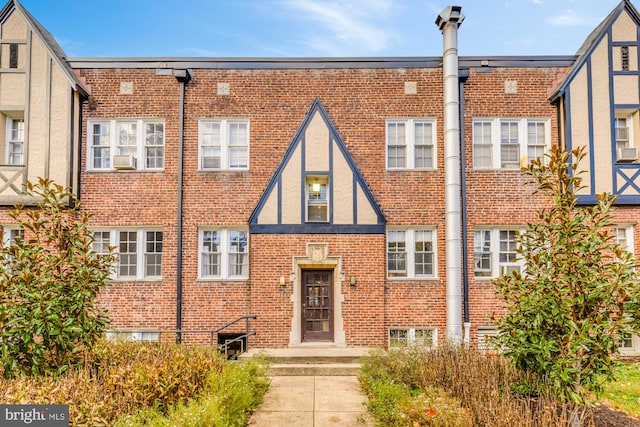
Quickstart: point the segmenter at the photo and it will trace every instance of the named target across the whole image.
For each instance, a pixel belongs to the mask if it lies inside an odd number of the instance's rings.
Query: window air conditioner
[[[118,170],[136,170],[136,158],[131,155],[113,155],[113,167]]]
[[[621,148],[617,150],[617,161],[620,162],[632,162],[637,160],[638,158],[637,148]]]

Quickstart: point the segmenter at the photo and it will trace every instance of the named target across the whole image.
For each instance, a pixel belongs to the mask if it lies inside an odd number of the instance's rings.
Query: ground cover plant
[[[116,423],[123,426],[146,425],[144,415],[153,421],[152,425],[167,425],[163,418],[180,417],[184,420],[191,418],[184,413],[187,407],[190,415],[196,411],[204,412],[201,424],[195,416],[190,424],[174,423],[170,425],[217,426],[238,425],[226,421],[228,417],[240,420],[257,407],[267,388],[264,364],[258,361],[230,364],[213,348],[171,344],[118,343],[100,342],[92,352],[87,352],[82,366],[73,368],[59,376],[21,376],[16,378],[0,380],[0,401],[4,403],[25,404],[64,403],[70,405],[70,424],[74,426],[87,425],[112,425]]]

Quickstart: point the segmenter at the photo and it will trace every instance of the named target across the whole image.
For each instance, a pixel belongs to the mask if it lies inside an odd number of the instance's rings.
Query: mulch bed
[[[595,426],[600,427],[640,427],[640,420],[634,418],[623,412],[615,410],[605,405],[599,405],[593,409],[593,417]]]

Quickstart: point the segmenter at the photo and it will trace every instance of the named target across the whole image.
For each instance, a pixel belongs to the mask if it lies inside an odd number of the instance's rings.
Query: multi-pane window
[[[473,119],[473,163],[475,169],[496,169],[500,168],[511,169],[519,168],[524,156],[529,164],[533,159],[542,159],[550,146],[550,131],[549,120],[543,119],[508,119],[489,118],[485,119]]]
[[[434,347],[437,343],[437,329],[432,327],[391,327],[389,331],[388,339],[389,343],[389,348],[398,348],[413,345],[425,347]]]
[[[113,229],[109,230],[94,230],[92,249],[96,254],[105,254],[109,252],[109,247],[114,247],[117,263],[114,269],[114,278],[127,279],[161,278],[162,274],[162,262],[163,232],[158,230],[132,229]]]
[[[199,233],[199,246],[200,250],[199,277],[206,279],[245,279],[248,277],[249,251],[248,231],[244,230],[210,229],[202,229]]]
[[[435,169],[435,123],[433,120],[421,119],[394,119],[386,122],[386,130],[387,164],[387,169]]]
[[[621,46],[620,50],[621,56],[621,68],[624,72],[629,70],[629,46]]]
[[[248,169],[249,154],[249,124],[248,120],[225,119],[204,119],[199,121],[199,169],[227,170],[244,170]]]
[[[630,147],[630,130],[628,124],[628,117],[615,117],[615,135],[616,149],[620,150],[621,149]]]
[[[329,218],[328,177],[324,176],[318,177],[307,177],[306,182],[306,204],[307,208],[306,217],[307,222],[327,222]]]
[[[7,132],[6,157],[6,164],[11,165],[24,165],[24,119],[17,119],[9,118],[7,121]]]
[[[3,238],[2,245],[9,246],[15,243],[18,238],[23,240],[24,236],[24,229],[20,228],[10,227],[2,227],[3,234]]]
[[[633,226],[618,225],[613,228],[613,242],[633,254],[634,252]],[[628,334],[624,338],[620,346],[620,352],[624,354],[638,354],[640,351],[640,337],[636,335]]]
[[[102,121],[89,121],[88,134],[88,166],[90,170],[107,170],[118,166],[123,162],[132,169],[143,169],[156,170],[164,168],[164,154],[165,144],[164,140],[165,128],[163,121],[155,120],[106,120]],[[114,162],[114,156],[119,156],[119,162]]]
[[[435,230],[431,229],[405,229],[403,230],[389,230],[387,233],[387,273],[389,277],[400,277],[411,278],[432,277],[436,277],[435,244],[436,241]]]
[[[522,270],[522,261],[518,255],[517,250],[518,247],[517,238],[519,231],[514,229],[479,229],[474,231],[474,277],[496,277],[500,275]]]

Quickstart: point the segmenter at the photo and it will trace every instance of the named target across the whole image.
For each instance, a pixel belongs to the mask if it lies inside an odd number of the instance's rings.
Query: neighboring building
[[[7,209],[15,202],[25,202],[21,192],[27,181],[43,176],[72,187],[93,217],[97,252],[114,245],[120,255],[112,283],[100,298],[118,333],[146,340],[158,339],[157,330],[213,330],[244,315],[253,315],[251,347],[284,347],[307,343],[343,346],[391,346],[411,342],[430,344],[450,338],[482,345],[500,311],[490,279],[522,267],[516,257],[515,237],[545,201],[534,195],[519,168],[558,144],[564,147],[588,146],[586,188],[579,193],[583,204],[593,203],[595,193],[606,191],[617,194],[616,238],[632,250],[640,236],[640,164],[637,153],[640,142],[640,60],[638,55],[640,16],[629,0],[623,0],[595,30],[575,56],[458,57],[452,48],[447,57],[413,58],[242,59],[194,58],[67,58],[53,38],[16,0],[10,0],[0,13],[0,142],[5,158],[0,169],[0,224],[11,230]],[[437,18],[446,46],[464,18],[459,8],[450,7]],[[637,337],[630,337],[626,351],[640,351]]]

